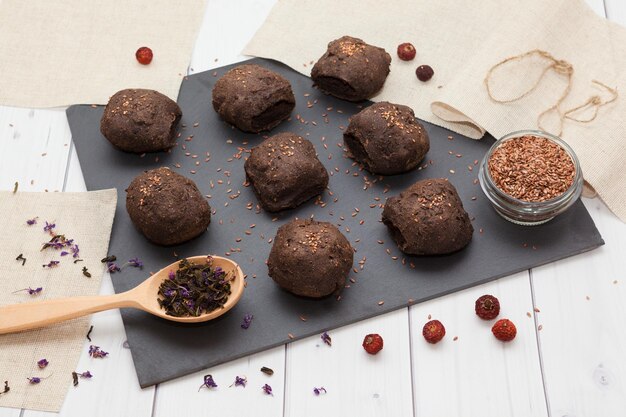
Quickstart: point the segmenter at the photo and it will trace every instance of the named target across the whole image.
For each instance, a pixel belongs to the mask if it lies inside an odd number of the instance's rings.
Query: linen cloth
[[[0,6],[0,105],[23,107],[56,107],[77,104],[105,104],[114,93],[124,88],[144,88],[155,89],[175,100],[182,80],[186,74],[194,44],[203,16],[205,0],[135,0],[131,1],[117,0],[28,0],[1,0]],[[135,52],[141,45],[153,49],[154,59],[148,66],[137,63]]]
[[[519,101],[503,104],[495,102],[488,96],[484,80],[489,69],[504,59],[536,49],[546,50],[557,59],[569,61],[574,67],[571,92],[561,106],[563,111],[576,107],[596,95],[607,101],[607,92],[596,87],[591,80],[598,80],[621,93],[626,91],[626,29],[597,15],[581,0],[443,0],[434,2],[425,0],[393,0],[384,2],[369,0],[279,0],[264,24],[244,50],[245,54],[275,59],[308,76],[314,63],[324,53],[328,42],[343,35],[359,37],[371,44],[385,48],[392,57],[391,71],[383,88],[372,100],[394,102],[412,107],[419,118],[478,140],[487,131],[497,138],[513,131],[537,128],[537,116],[556,102],[567,85],[566,79],[552,71],[547,73],[535,91]],[[616,101],[600,108],[596,119],[588,124],[565,120],[561,137],[573,147],[580,160],[585,179],[620,219],[626,222],[626,177],[622,174],[626,160],[626,127],[621,116],[626,114],[626,97],[619,96]],[[494,82],[498,97],[514,97],[531,87],[547,64],[543,61],[535,62],[531,60],[495,73]],[[402,42],[412,42],[418,51],[414,61],[404,62],[397,57],[396,48]],[[430,65],[436,74],[424,84],[416,79],[415,68],[423,64]],[[559,133],[555,117],[548,117],[543,126],[552,133]],[[593,108],[576,115],[583,118],[593,114]]]
[[[55,298],[98,294],[104,269],[100,261],[107,253],[117,197],[115,189],[83,193],[54,193],[0,192],[0,229],[5,237],[0,248],[0,306],[12,304],[34,302]],[[60,410],[68,390],[72,385],[71,371],[75,371],[82,349],[86,347],[86,336],[91,318],[87,316],[37,330],[0,335],[0,393],[4,386],[4,381],[8,381],[10,388],[8,393],[0,395],[0,407],[12,407],[56,412]],[[56,224],[55,233],[64,235],[78,244],[80,262],[74,263],[72,254],[61,257],[59,251],[50,248],[41,251],[42,243],[49,241],[51,236],[43,230],[46,221]],[[44,287],[39,295],[33,296],[25,292],[12,293],[27,287]],[[37,361],[43,358],[50,362],[45,369],[38,369]],[[45,378],[38,384],[30,384],[27,379],[33,377]],[[42,268],[53,259],[61,262],[52,268]],[[82,267],[87,267],[92,277],[83,276]],[[26,221],[38,216],[36,224],[29,226]],[[25,265],[15,259],[20,253],[26,260]]]

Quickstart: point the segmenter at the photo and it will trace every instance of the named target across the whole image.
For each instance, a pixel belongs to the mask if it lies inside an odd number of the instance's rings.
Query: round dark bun
[[[252,186],[260,204],[267,211],[274,212],[295,207],[322,193],[328,184],[329,176],[325,168],[316,155],[315,149],[311,142],[295,134],[286,132],[278,134],[267,139],[258,146],[252,149],[249,157],[244,164],[247,179]]]
[[[429,150],[430,144],[428,135],[425,129],[415,118],[413,110],[407,106],[383,102],[379,102],[364,109],[350,118],[349,126],[344,133],[344,142],[352,157],[372,173],[384,175],[390,175],[408,172],[416,168]]]
[[[187,241],[203,233],[209,225],[211,216],[211,209],[193,181],[167,168],[160,168],[144,172],[133,179],[127,190],[126,203],[126,208],[132,221],[139,231],[149,240],[154,243],[166,246],[179,244]]]
[[[178,104],[166,96],[154,90],[138,89],[126,89],[118,92],[111,97],[102,116],[100,129],[105,138],[116,147],[124,151],[134,153],[155,152],[169,149],[175,144],[176,134],[176,128],[182,116],[182,112]]]
[[[263,67],[256,65],[245,64],[231,69],[216,82],[212,92],[212,103],[215,110],[223,120],[246,132],[258,132],[272,129],[284,120],[288,118],[295,106],[295,98],[289,81],[280,75]]]
[[[472,238],[473,227],[454,186],[445,179],[427,179],[415,183],[396,197],[390,197],[386,201],[382,216],[382,221],[388,228],[393,238],[400,250],[407,254],[414,255],[438,255],[451,253],[460,250],[469,244]]]
[[[347,277],[352,267],[354,252],[350,244],[343,234],[333,225],[327,222],[296,219],[279,227],[268,260],[269,276],[281,287],[287,291],[300,296],[318,298],[339,292],[344,288]]]
[[[390,71],[391,56],[382,48],[370,45],[359,39],[348,36],[344,36],[329,43],[326,53],[316,62],[311,72],[311,77],[316,85],[323,91],[336,97],[351,101],[360,101],[372,97],[381,89]]]

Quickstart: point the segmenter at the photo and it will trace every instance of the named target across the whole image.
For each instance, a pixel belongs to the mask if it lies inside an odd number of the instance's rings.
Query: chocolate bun
[[[156,244],[166,246],[179,244],[187,241],[203,233],[210,223],[211,209],[193,181],[167,168],[159,168],[144,172],[133,179],[127,190],[126,203],[126,209],[132,221],[136,227],[147,239]]]
[[[372,173],[384,175],[390,175],[408,172],[416,168],[429,150],[430,144],[428,135],[425,129],[415,118],[413,110],[407,106],[383,102],[379,102],[364,109],[350,118],[349,126],[344,133],[344,142],[352,157]]]
[[[182,116],[182,112],[177,103],[157,91],[144,89],[126,89],[118,92],[113,95],[106,106],[101,121],[100,129],[104,137],[116,147],[127,152],[138,153],[164,151],[170,148],[175,144],[176,134],[176,128]]]
[[[302,220],[296,219],[283,225],[278,230],[268,260],[269,275],[278,285],[287,291],[300,296],[318,298],[339,292],[344,288],[345,283],[353,264],[354,251],[347,239],[332,223],[309,220]]]
[[[325,168],[316,156],[315,149],[311,142],[293,133],[281,133],[267,139],[258,146],[252,149],[249,157],[244,164],[247,180],[252,186],[260,204],[267,211],[273,212],[293,208],[322,193],[328,184],[329,176]]]
[[[425,179],[414,184],[402,192],[396,197],[390,197],[386,201],[382,216],[382,221],[388,228],[393,238],[400,250],[407,254],[414,255],[436,255],[452,253],[461,249],[468,245],[472,239],[473,227],[454,186],[445,179]]]
[[[367,44],[363,40],[348,36],[344,36],[329,43],[326,53],[316,62],[311,72],[311,77],[316,85],[323,91],[339,98],[351,101],[360,101],[371,97],[381,89],[390,70],[391,57],[384,49]]]
[[[222,119],[243,131],[254,133],[274,128],[282,121],[288,118],[295,106],[295,98],[289,81],[280,75],[258,65],[245,64],[231,69],[216,82],[212,92],[212,103],[215,110]]]

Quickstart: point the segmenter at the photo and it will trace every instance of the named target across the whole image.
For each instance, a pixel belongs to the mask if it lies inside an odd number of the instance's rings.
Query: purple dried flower
[[[249,328],[254,317],[252,314],[245,314],[243,318],[243,321],[240,328],[247,329]]]
[[[120,270],[119,266],[116,263],[112,262],[107,262],[107,271],[111,273],[119,272]]]
[[[90,344],[89,350],[88,352],[91,357],[96,358],[102,358],[106,357],[109,353],[101,350],[99,346],[91,345]]]
[[[265,394],[273,396],[272,389],[268,384],[266,384],[262,387],[261,387]]]
[[[73,384],[74,386],[78,386],[79,382],[79,377],[89,379],[93,377],[93,376],[88,370],[81,373],[78,373],[74,371],[72,372]]]
[[[174,279],[175,277],[175,272],[173,271],[169,271],[168,276],[169,279]]]
[[[26,378],[28,379],[30,384],[39,384],[41,382],[41,378],[37,377],[32,377],[30,378]]]
[[[31,226],[32,225],[36,224],[37,222],[37,217],[36,217],[32,219],[29,219],[26,221],[27,225]]]
[[[79,244],[74,244],[70,249],[73,254],[73,257],[76,258],[79,256],[79,252],[80,252],[78,245]],[[72,239],[71,241],[73,241]],[[68,242],[70,242],[69,240]]]
[[[29,295],[38,295],[43,289],[42,287],[38,287],[34,289],[30,287],[26,288],[19,290],[13,292],[14,294],[22,291],[26,291]]]
[[[212,376],[212,375],[209,374],[204,376],[204,383],[200,386],[198,391],[200,391],[201,388],[205,387],[208,389],[212,388],[216,388],[218,386],[215,382]]]
[[[244,376],[243,378],[238,376],[237,375],[233,384],[231,384],[231,388],[234,384],[235,388],[237,386],[241,386],[245,388],[245,387],[247,383],[247,378]]]
[[[46,220],[46,224],[43,229],[43,230],[47,232],[51,232],[56,226],[56,224],[54,223],[48,223]]]
[[[65,251],[61,251],[60,256],[65,256],[69,254],[69,252]]]
[[[44,265],[42,265],[45,269],[46,267],[51,268],[55,267],[60,263],[59,261],[51,260],[48,264]]]
[[[44,358],[43,358],[38,361],[37,362],[38,367],[41,369],[43,369],[48,366],[49,362]]]
[[[324,343],[330,346],[332,346],[332,340],[330,336],[329,336],[327,332],[323,332],[325,333],[322,333],[321,338]]]
[[[324,394],[328,393],[327,392],[327,390],[323,387],[318,387],[320,388],[314,387],[313,391],[316,396],[318,396],[323,393]]]
[[[143,263],[138,257],[128,260],[128,264],[133,267],[139,268],[143,268],[144,264]]]

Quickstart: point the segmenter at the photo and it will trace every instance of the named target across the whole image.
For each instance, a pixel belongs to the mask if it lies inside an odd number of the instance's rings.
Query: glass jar
[[[577,201],[581,194],[583,186],[583,176],[579,161],[572,148],[559,138],[546,132],[535,130],[523,130],[510,133],[497,140],[488,151],[481,162],[478,177],[482,189],[494,208],[503,218],[516,224],[529,226],[542,224],[547,222],[564,211]],[[571,159],[575,169],[575,176],[571,185],[566,191],[554,198],[544,201],[536,202],[521,200],[508,195],[496,186],[489,171],[488,162],[492,154],[503,142],[528,135],[537,136],[550,140],[564,149]]]

